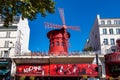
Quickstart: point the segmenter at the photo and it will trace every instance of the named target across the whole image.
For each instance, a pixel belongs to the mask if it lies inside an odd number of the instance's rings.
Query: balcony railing
[[[22,56],[20,57],[25,56],[42,56],[40,57],[46,56],[95,56],[95,54],[97,54],[103,56],[106,54],[110,53],[114,53],[112,51],[108,51],[104,52],[103,51],[91,52],[84,52],[76,51],[72,51],[74,52],[69,52],[68,55],[66,55],[63,53],[64,54],[60,53],[59,55],[57,53],[55,54],[56,53],[52,54],[49,53],[48,55],[48,52],[27,52],[23,54],[16,54],[13,56],[9,56],[9,54],[3,54],[1,51],[0,55],[0,59],[2,57],[7,57],[5,58],[10,57],[17,57]]]
[[[51,54],[49,53],[48,55],[48,52],[32,52],[30,53],[26,53],[18,55],[14,55],[17,56],[74,56],[85,55],[83,56],[87,55],[85,56],[90,55],[95,55],[96,54],[103,55],[105,54],[101,54],[100,52],[69,52],[68,55],[63,54],[65,53],[61,54],[63,53],[57,54],[58,53]]]

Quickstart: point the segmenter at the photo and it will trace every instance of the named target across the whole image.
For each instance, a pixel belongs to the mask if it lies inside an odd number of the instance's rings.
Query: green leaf
[[[0,0],[0,14],[4,16],[5,17],[4,24],[5,26],[9,27],[9,23],[12,22],[13,22],[13,17],[17,15],[22,15],[22,19],[27,18],[31,20],[34,20],[35,19],[37,14],[39,13],[42,14],[40,15],[44,17],[49,13],[54,13],[55,6],[55,2],[52,0]]]

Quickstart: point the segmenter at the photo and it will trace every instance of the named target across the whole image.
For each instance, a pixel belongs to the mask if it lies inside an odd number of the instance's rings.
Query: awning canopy
[[[8,64],[8,62],[0,62],[0,64]]]
[[[0,70],[0,75],[3,75],[7,74],[10,70],[6,69],[4,70]]]
[[[0,62],[0,65],[4,64],[8,64],[8,62]]]
[[[16,76],[43,76],[43,75],[39,74],[16,74]],[[50,75],[45,75],[44,74],[44,78],[45,76],[49,76]]]

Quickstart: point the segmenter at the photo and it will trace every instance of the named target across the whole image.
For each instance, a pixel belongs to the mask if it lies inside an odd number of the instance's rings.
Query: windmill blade
[[[65,20],[64,13],[64,9],[62,8],[58,8],[59,12],[62,22],[63,25],[65,25]]]
[[[75,30],[80,31],[80,27],[78,26],[73,26],[75,27],[71,26],[67,26],[67,29]]]
[[[55,24],[46,22],[44,24],[46,29],[47,28],[62,28],[62,26],[60,25]]]

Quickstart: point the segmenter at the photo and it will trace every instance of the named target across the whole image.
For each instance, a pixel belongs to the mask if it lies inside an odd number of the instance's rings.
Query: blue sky
[[[78,26],[80,27],[80,31],[68,30],[70,32],[71,36],[69,42],[69,51],[82,51],[83,48],[86,41],[86,40],[89,36],[90,31],[95,19],[97,14],[99,14],[101,18],[120,18],[120,0],[54,0],[56,3],[55,10],[55,14],[49,14],[45,17],[44,18],[39,15],[38,13],[37,19],[36,19],[33,21],[29,21],[30,30],[30,34],[29,49],[32,51],[45,51],[47,52],[49,48],[49,41],[46,35],[50,30],[54,30],[52,29],[45,29],[44,24],[44,22],[48,22],[56,24],[62,24],[62,23],[58,10],[58,8],[63,8],[64,10],[66,25],[71,26]]]

